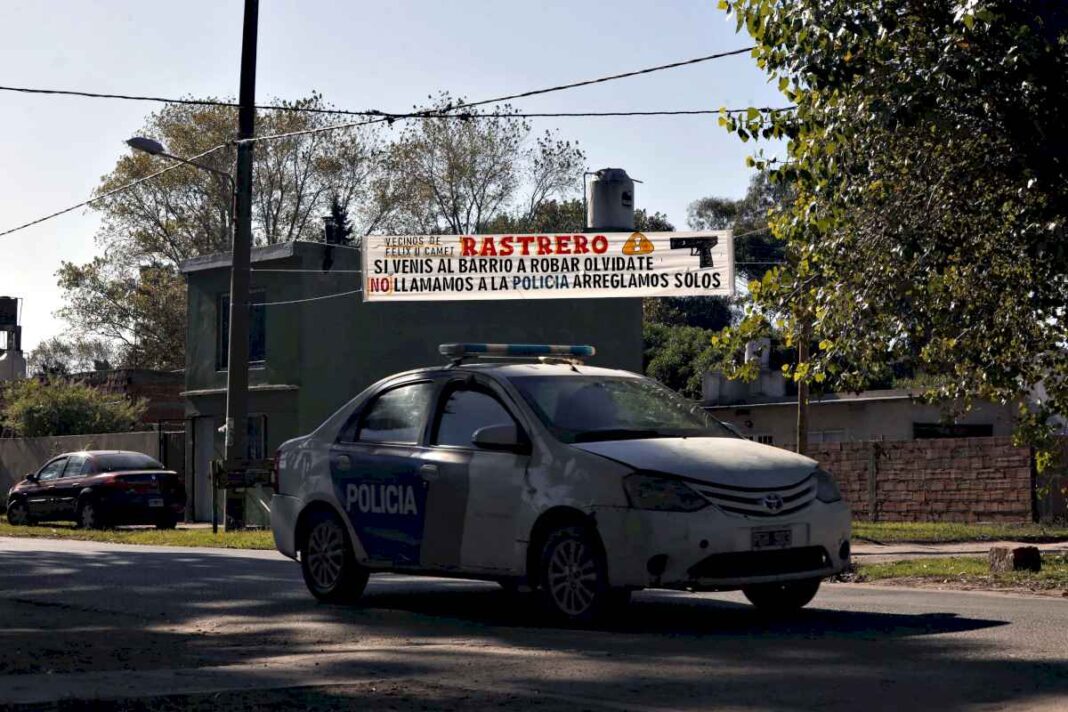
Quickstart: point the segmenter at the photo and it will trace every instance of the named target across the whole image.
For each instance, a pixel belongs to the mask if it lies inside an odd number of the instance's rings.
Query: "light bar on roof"
[[[545,356],[578,359],[589,358],[595,355],[595,347],[588,345],[507,344],[478,343],[450,343],[439,345],[439,352],[446,357],[457,359],[476,357],[482,356],[500,358],[533,358]]]

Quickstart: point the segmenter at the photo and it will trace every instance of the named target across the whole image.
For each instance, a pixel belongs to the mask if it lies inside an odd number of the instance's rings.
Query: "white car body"
[[[399,571],[527,583],[547,525],[576,518],[593,525],[602,544],[611,587],[635,589],[650,587],[698,590],[729,590],[756,584],[818,579],[833,575],[848,566],[851,513],[843,500],[825,502],[817,498],[816,462],[801,455],[735,437],[667,437],[563,443],[536,414],[510,379],[530,376],[645,379],[629,372],[564,364],[476,363],[406,372],[381,381],[357,396],[310,434],[284,443],[278,453],[278,492],[272,499],[271,522],[278,551],[296,559],[308,513],[326,508],[343,520],[358,563],[370,571]],[[529,453],[430,444],[441,390],[470,388],[493,395],[510,413],[529,440]],[[346,442],[379,394],[415,382],[430,382],[435,404],[416,443]],[[659,511],[632,507],[622,479],[638,471],[678,477],[709,502],[698,511]]]

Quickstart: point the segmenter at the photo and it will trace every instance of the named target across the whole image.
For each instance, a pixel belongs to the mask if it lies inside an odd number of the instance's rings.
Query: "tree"
[[[1068,301],[1068,241],[1065,234],[1068,176],[1068,5],[1044,0],[969,0],[965,2],[892,0],[863,4],[842,0],[726,0],[721,3],[756,40],[755,58],[797,108],[792,112],[749,112],[721,117],[722,124],[743,139],[786,139],[788,161],[772,162],[759,152],[750,162],[797,190],[792,202],[773,223],[775,234],[787,242],[788,265],[767,274],[751,291],[754,301],[746,325],[725,336],[724,344],[753,331],[758,320],[780,321],[797,344],[819,344],[810,361],[802,355],[791,373],[800,383],[827,381],[852,390],[886,374],[888,364],[906,359],[935,380],[928,397],[967,404],[976,399],[1019,401],[1040,382],[1049,398],[1022,413],[1021,433],[1040,445],[1050,415],[1068,412],[1068,328],[1064,306]]]
[[[136,427],[146,408],[145,401],[131,401],[121,397],[112,396],[80,383],[71,383],[61,379],[53,380],[26,379],[9,383],[4,390],[4,404],[0,419],[2,425],[21,437],[40,437],[130,431]]]
[[[50,338],[40,343],[27,357],[27,365],[30,375],[63,376],[93,370],[109,370],[117,361],[117,352],[112,343],[104,340],[75,335],[64,335]]]
[[[347,209],[340,201],[339,196],[335,195],[331,197],[327,226],[327,230],[334,234],[326,236],[328,242],[332,240],[337,243],[347,245],[352,242],[353,227],[350,222]]]
[[[690,398],[698,400],[702,397],[703,378],[714,359],[714,353],[710,345],[710,338],[714,332],[696,327],[667,325],[647,322],[643,331],[645,344],[644,361],[644,370],[647,375]]]
[[[791,202],[792,190],[786,182],[770,180],[767,172],[761,171],[753,175],[745,196],[739,200],[717,197],[705,197],[692,202],[688,209],[688,224],[692,230],[714,230],[731,229],[735,236],[734,248],[737,273],[749,279],[757,279],[784,259],[784,243],[775,237],[769,227],[769,220]]]
[[[390,150],[390,173],[395,185],[388,223],[390,232],[425,234],[442,233],[457,234],[474,233],[485,229],[487,224],[504,216],[518,222],[531,222],[545,203],[553,199],[565,198],[579,188],[585,157],[577,144],[559,138],[553,131],[535,137],[528,122],[508,117],[516,111],[508,104],[487,115],[464,107],[464,102],[444,93],[432,98],[431,106],[416,109],[447,112],[454,116],[409,122]]]
[[[222,176],[183,166],[93,204],[103,221],[96,239],[103,255],[84,265],[63,262],[57,278],[67,294],[67,304],[59,313],[78,328],[119,345],[123,364],[166,369],[181,367],[184,359],[185,291],[178,264],[188,258],[230,250],[232,239],[230,183]],[[362,233],[376,228],[388,211],[389,182],[377,157],[384,150],[381,132],[368,127],[257,142],[254,153],[253,235],[257,245],[296,240],[322,241],[321,216],[335,204],[356,221],[354,229]],[[190,158],[221,144],[227,146],[198,160],[219,170],[232,171],[236,151],[230,144],[237,111],[229,107],[169,105],[148,117],[140,134],[160,140],[171,153]],[[165,159],[134,152],[121,156],[112,172],[103,178],[97,191],[100,195],[173,164]],[[334,120],[327,113],[274,111],[256,117],[260,135],[291,133],[325,126]],[[295,108],[328,109],[319,95],[288,104]]]

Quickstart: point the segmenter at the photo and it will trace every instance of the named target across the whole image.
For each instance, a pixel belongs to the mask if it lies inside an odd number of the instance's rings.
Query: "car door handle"
[[[439,469],[436,465],[428,464],[424,464],[419,469],[420,474],[424,480],[431,481],[438,479],[439,475]]]

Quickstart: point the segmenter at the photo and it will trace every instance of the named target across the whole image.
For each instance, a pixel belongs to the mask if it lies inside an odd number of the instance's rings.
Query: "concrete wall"
[[[902,398],[890,400],[844,400],[812,401],[810,411],[810,440],[818,444],[829,435],[841,442],[855,442],[871,440],[902,441],[913,440],[913,423],[939,423],[944,417],[942,410],[937,406]],[[713,415],[734,425],[746,436],[771,435],[773,445],[783,446],[796,441],[796,403],[724,406],[711,409]],[[992,424],[994,436],[1009,436],[1014,429],[1013,406],[1003,406],[987,403],[977,403],[973,410],[954,421],[960,424]]]
[[[0,439],[0,500],[6,501],[7,493],[11,486],[29,473],[37,470],[50,458],[61,453],[83,450],[127,450],[140,452],[158,458],[159,454],[159,434],[155,431],[114,433],[52,437]]]
[[[809,454],[834,475],[857,519],[884,521],[1027,522],[1032,520],[1032,479],[1030,448],[1014,446],[1010,437],[993,437],[882,442],[828,444],[810,449]]]

